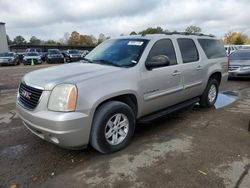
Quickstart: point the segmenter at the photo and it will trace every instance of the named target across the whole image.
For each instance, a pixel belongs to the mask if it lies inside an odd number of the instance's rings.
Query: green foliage
[[[13,40],[13,44],[26,44],[27,43],[25,39],[25,38],[20,35],[18,36],[16,36]]]
[[[136,35],[138,34],[134,31],[133,31],[129,34],[132,35]]]
[[[12,45],[13,41],[10,39],[8,35],[6,35],[8,45]]]
[[[32,44],[37,44],[35,45],[41,44],[41,40],[34,36],[33,35],[30,39],[29,43]]]
[[[140,32],[139,33],[140,35],[153,34],[159,34],[164,32],[162,28],[160,27],[158,27],[154,28],[151,27],[147,28],[147,29]]]
[[[191,25],[192,26],[188,26],[185,30],[185,32],[190,33],[201,33],[202,29],[201,28],[197,26]]]

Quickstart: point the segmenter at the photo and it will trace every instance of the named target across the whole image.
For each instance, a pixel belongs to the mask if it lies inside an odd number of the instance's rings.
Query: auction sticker
[[[130,41],[129,40],[128,45],[140,46],[144,43],[141,41]]]

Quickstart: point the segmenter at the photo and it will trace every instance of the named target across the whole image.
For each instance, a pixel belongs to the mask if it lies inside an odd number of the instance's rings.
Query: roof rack
[[[176,34],[179,35],[188,35],[201,36],[214,37],[216,36],[209,34],[211,35],[207,35],[202,33],[195,33],[183,32],[179,32],[176,31],[172,32],[163,32],[158,34],[172,35]],[[144,36],[146,35],[141,35]]]

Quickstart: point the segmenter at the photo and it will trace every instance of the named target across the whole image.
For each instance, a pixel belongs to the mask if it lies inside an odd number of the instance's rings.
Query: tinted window
[[[183,63],[194,62],[199,60],[199,57],[197,49],[195,44],[193,40],[191,39],[177,39],[181,53],[182,57]]]
[[[152,57],[160,55],[164,55],[168,57],[170,61],[170,65],[174,65],[177,64],[176,56],[175,52],[174,47],[171,40],[169,39],[164,39],[157,41],[152,48],[147,59],[148,62]]]
[[[246,50],[248,51],[241,50],[243,51],[236,51],[232,53],[229,57],[230,60],[250,60],[250,51]]]
[[[226,57],[226,52],[223,46],[223,45],[222,41],[211,39],[198,39],[199,42],[208,59],[218,58],[225,57]]]

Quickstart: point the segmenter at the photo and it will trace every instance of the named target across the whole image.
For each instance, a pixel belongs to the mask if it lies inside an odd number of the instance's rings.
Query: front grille
[[[32,63],[32,59],[27,59],[27,63],[31,64]],[[36,65],[37,63],[37,59],[33,59],[33,61]]]
[[[23,83],[21,83],[19,89],[19,101],[21,102],[23,106],[29,109],[33,109],[38,105],[40,97],[41,97],[43,90],[38,89],[27,85]]]
[[[241,67],[237,66],[229,66],[229,71],[234,71],[239,69]]]

